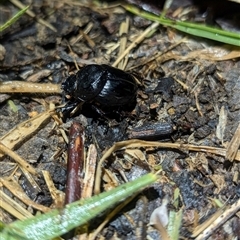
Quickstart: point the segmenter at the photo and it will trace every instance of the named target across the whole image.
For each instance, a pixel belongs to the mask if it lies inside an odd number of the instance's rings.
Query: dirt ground
[[[134,179],[146,173],[162,170],[161,179],[142,193],[120,211],[98,234],[96,239],[163,239],[157,229],[149,225],[150,216],[155,209],[166,204],[167,212],[184,211],[180,231],[180,239],[203,239],[210,234],[209,239],[240,239],[240,175],[240,154],[239,150],[240,126],[240,48],[197,37],[193,37],[159,25],[154,27],[152,22],[126,12],[119,4],[103,5],[99,6],[81,1],[59,1],[53,2],[33,1],[30,8],[35,14],[35,18],[25,15],[0,35],[0,82],[13,81],[11,87],[14,89],[14,81],[37,84],[55,84],[59,87],[55,92],[50,94],[42,90],[33,91],[24,84],[23,91],[14,94],[15,90],[0,94],[0,174],[1,190],[31,214],[62,206],[67,178],[67,140],[69,136],[69,128],[73,121],[80,122],[84,128],[86,153],[91,144],[95,144],[97,155],[96,162],[116,142],[137,138],[148,141],[165,143],[160,147],[140,145],[136,148],[117,151],[103,164],[104,172],[101,182],[101,190],[108,190],[117,185]],[[62,82],[69,76],[86,65],[95,63],[111,65],[123,69],[137,78],[139,82],[136,98],[133,108],[121,108],[109,110],[108,106],[99,106],[95,101],[84,103],[81,110],[69,117],[62,118],[60,105],[64,103],[64,94],[58,89]],[[191,2],[184,1],[184,5],[175,4],[169,11],[169,16],[192,20],[206,20],[202,16],[201,8]],[[232,13],[230,18],[217,11],[212,20],[214,24],[240,33],[239,16]],[[1,24],[10,18],[17,9],[12,3],[8,2],[0,8]],[[153,29],[140,42],[134,46],[118,64],[116,62],[124,51],[152,25]],[[0,210],[1,221],[8,223],[20,218],[2,208]],[[25,161],[24,165],[19,164],[12,155],[3,153],[2,145],[11,149]],[[56,189],[51,189],[60,194],[54,200],[46,181],[46,171],[50,175]],[[233,208],[233,214],[223,218],[215,229],[214,222],[218,217],[219,212],[226,214]],[[94,232],[101,222],[103,216],[90,223],[89,231]],[[95,103],[105,114],[99,114],[92,107]],[[25,169],[27,162],[34,169],[30,173]],[[196,233],[196,228],[205,223],[203,229]],[[29,1],[22,1],[23,5],[28,5]],[[209,234],[202,232],[208,227]],[[159,213],[166,217],[169,213]]]

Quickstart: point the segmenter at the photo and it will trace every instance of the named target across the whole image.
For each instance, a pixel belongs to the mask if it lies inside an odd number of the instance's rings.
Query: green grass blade
[[[175,20],[171,20],[166,18],[162,18],[158,16],[148,12],[142,11],[135,7],[131,5],[124,5],[124,8],[130,12],[138,16],[140,16],[149,20],[155,21],[165,26],[168,26],[181,31],[195,36],[202,37],[221,42],[237,46],[240,46],[240,34],[223,30],[213,27],[208,26],[201,24],[194,23],[183,21]]]
[[[4,24],[1,26],[0,27],[0,32],[1,32],[10,26],[16,21],[28,10],[29,6],[26,7],[21,10],[16,14],[9,20]]]
[[[181,208],[178,212],[170,211],[169,215],[168,232],[169,235],[171,240],[178,240],[179,238],[180,228],[182,224],[183,212],[183,211]]]
[[[17,221],[11,224],[3,226],[2,225],[3,229],[0,233],[0,239],[17,240],[15,239],[30,240],[45,240],[54,238],[68,232],[69,231],[74,228],[82,225],[86,223],[93,218],[97,216],[120,201],[130,196],[157,180],[158,177],[154,174],[150,173],[135,180],[131,182],[121,185],[114,189],[110,191],[102,193],[91,198],[84,200],[77,201],[68,205],[62,209],[56,209],[49,212],[48,213],[21,221]]]

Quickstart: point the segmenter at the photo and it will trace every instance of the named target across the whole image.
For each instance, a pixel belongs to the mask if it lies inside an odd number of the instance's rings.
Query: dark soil
[[[42,169],[49,171],[56,188],[61,191],[65,191],[67,174],[66,159],[67,145],[61,133],[62,129],[67,133],[73,120],[81,122],[85,129],[85,148],[94,143],[97,147],[99,157],[116,142],[134,138],[149,140],[217,147],[225,149],[232,138],[240,122],[240,72],[239,49],[201,38],[188,36],[182,43],[177,44],[185,35],[175,31],[159,26],[155,32],[138,45],[130,52],[125,70],[137,77],[141,83],[138,88],[134,109],[111,109],[110,113],[103,107],[104,114],[100,114],[91,107],[94,103],[90,102],[83,105],[83,109],[72,116],[65,119],[63,124],[57,125],[53,118],[47,122],[28,140],[16,147],[15,151],[40,173],[40,177],[35,179],[41,191],[33,188],[12,159],[6,155],[0,159],[0,177],[6,179],[10,176],[15,178],[29,198],[42,205],[51,207],[53,200],[41,173]],[[127,46],[139,36],[151,23],[148,21],[132,15],[119,6],[102,8],[87,4],[82,1],[70,3],[33,1],[31,9],[36,15],[36,19],[24,15],[12,26],[0,34],[1,45],[6,51],[0,54],[0,81],[29,81],[30,76],[40,73],[31,79],[35,82],[61,84],[69,75],[77,72],[76,65],[81,69],[85,65],[94,63],[112,65],[118,56],[118,45],[122,37],[127,37]],[[178,211],[183,208],[183,219],[179,238],[190,239],[193,228],[206,220],[219,209],[214,200],[218,200],[227,205],[233,205],[240,197],[239,159],[232,162],[217,154],[187,151],[180,149],[139,148],[144,159],[134,158],[124,151],[116,152],[104,167],[112,172],[120,183],[124,183],[123,171],[126,178],[130,181],[148,172],[163,168],[164,179],[148,188],[123,209],[103,230],[98,236],[107,239],[161,239],[158,231],[148,225],[151,212],[162,204],[163,198],[168,200],[168,211]],[[0,138],[34,114],[47,111],[51,102],[58,106],[63,103],[64,97],[60,94],[48,95],[44,93],[35,94],[29,93],[9,94],[0,94]],[[212,233],[209,239],[240,239],[240,217],[238,212]],[[18,10],[8,1],[0,10],[2,24]],[[212,15],[212,23],[224,27],[231,22],[230,30],[240,28],[223,15]],[[223,51],[238,51],[238,56],[224,60],[215,58],[214,48],[221,55]],[[187,16],[190,20],[199,19],[203,7],[196,6]],[[130,21],[128,34],[119,35],[120,25],[127,17]],[[1,221],[8,223],[16,219],[0,207]],[[225,129],[222,134],[216,132],[224,112],[227,120],[219,126]],[[36,21],[39,17],[52,25],[56,32]],[[94,231],[102,219],[96,219],[90,224],[89,231]],[[180,190],[177,205],[174,196],[176,188]],[[107,190],[112,183],[102,182],[102,188]],[[0,187],[3,191],[18,201],[5,187]],[[207,57],[202,53],[203,49],[208,53]],[[191,2],[186,4],[185,9],[191,6]],[[28,1],[22,1],[23,5],[28,5]],[[174,3],[175,9],[181,7]],[[89,32],[82,33],[89,27]],[[174,13],[173,8],[168,14]],[[37,211],[32,209],[33,215]],[[12,107],[11,100],[16,109]],[[60,116],[61,110],[57,109]]]

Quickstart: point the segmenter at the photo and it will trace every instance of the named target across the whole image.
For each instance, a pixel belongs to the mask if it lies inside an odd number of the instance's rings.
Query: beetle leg
[[[67,102],[65,106],[62,109],[63,119],[67,120],[66,119],[66,118],[71,117],[82,105],[83,104],[78,102],[74,102],[68,101],[70,102]]]
[[[125,115],[125,112],[123,116],[122,114],[123,113],[119,111],[120,109],[117,110],[112,108],[113,109],[107,109],[110,111],[105,112],[105,111],[99,108],[96,105],[92,104],[91,106],[94,111],[98,114],[104,119],[107,120],[110,125],[111,125],[111,124],[114,118],[117,122],[118,122],[122,121]]]
[[[106,113],[95,105],[93,103],[91,106],[93,110],[103,118],[107,120],[108,121],[110,121],[109,117],[108,119],[106,115],[108,114]]]
[[[66,104],[62,109],[63,112],[69,112],[73,110],[78,104],[78,102],[67,102]]]

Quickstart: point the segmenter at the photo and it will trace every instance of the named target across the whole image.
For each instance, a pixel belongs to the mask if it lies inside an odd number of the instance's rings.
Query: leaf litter
[[[34,25],[13,29],[2,34],[2,46],[9,51],[1,63],[0,82],[0,92],[9,94],[5,97],[11,99],[18,109],[17,113],[12,112],[5,98],[1,103],[1,186],[2,196],[9,195],[17,206],[1,205],[1,221],[8,222],[27,217],[22,210],[22,206],[35,216],[37,210],[45,213],[49,208],[62,207],[66,181],[66,138],[72,119],[63,124],[55,107],[48,107],[62,102],[60,84],[69,74],[89,63],[103,63],[115,66],[133,72],[144,84],[144,89],[139,90],[136,108],[120,122],[107,122],[100,118],[96,120],[95,116],[77,116],[73,119],[80,121],[85,128],[86,134],[86,149],[93,165],[87,164],[84,195],[90,196],[94,188],[97,194],[104,188],[109,190],[120,184],[138,177],[148,172],[161,169],[163,178],[139,196],[125,202],[116,209],[110,218],[110,213],[106,213],[106,219],[100,218],[97,226],[93,221],[82,239],[93,239],[101,237],[109,239],[115,236],[121,239],[134,239],[138,236],[145,238],[159,239],[161,234],[163,239],[174,235],[156,226],[157,231],[148,224],[152,213],[163,205],[168,209],[167,213],[171,214],[183,211],[179,221],[180,237],[201,239],[209,237],[214,240],[217,235],[227,240],[238,236],[239,214],[239,165],[240,157],[239,142],[240,110],[238,106],[240,66],[239,59],[239,49],[231,49],[221,45],[216,47],[214,41],[185,38],[181,34],[153,23],[146,30],[134,24],[135,17],[128,14],[118,6],[106,8],[77,6],[82,10],[77,10],[72,2],[47,7],[44,13],[49,24],[45,26],[26,16],[21,21],[31,21]],[[127,130],[142,126],[146,123],[153,126],[159,122],[165,123],[172,122],[175,127],[170,137],[163,141],[128,140]],[[174,86],[168,99],[154,92],[154,88],[162,77],[174,77]],[[36,79],[39,70],[50,70],[39,78],[40,83],[33,85],[37,89],[35,93],[30,82],[21,81],[21,88],[17,89],[20,83],[12,81],[22,79],[23,74],[29,74],[28,79]],[[27,28],[31,31],[17,39],[16,35]],[[220,208],[210,199],[221,201],[224,205]],[[31,112],[38,113],[34,118],[28,118]],[[59,32],[52,32],[49,26],[54,26]],[[231,228],[226,239],[226,226]],[[37,88],[38,84],[45,87],[49,90]],[[168,202],[166,206],[163,204],[167,196]],[[127,24],[120,29],[121,22]],[[4,205],[9,200],[3,198]],[[108,28],[118,26],[116,30]],[[42,100],[36,102],[36,96]],[[38,40],[33,36],[39,34]],[[47,14],[53,9],[53,14]],[[176,188],[178,195],[174,196]]]

